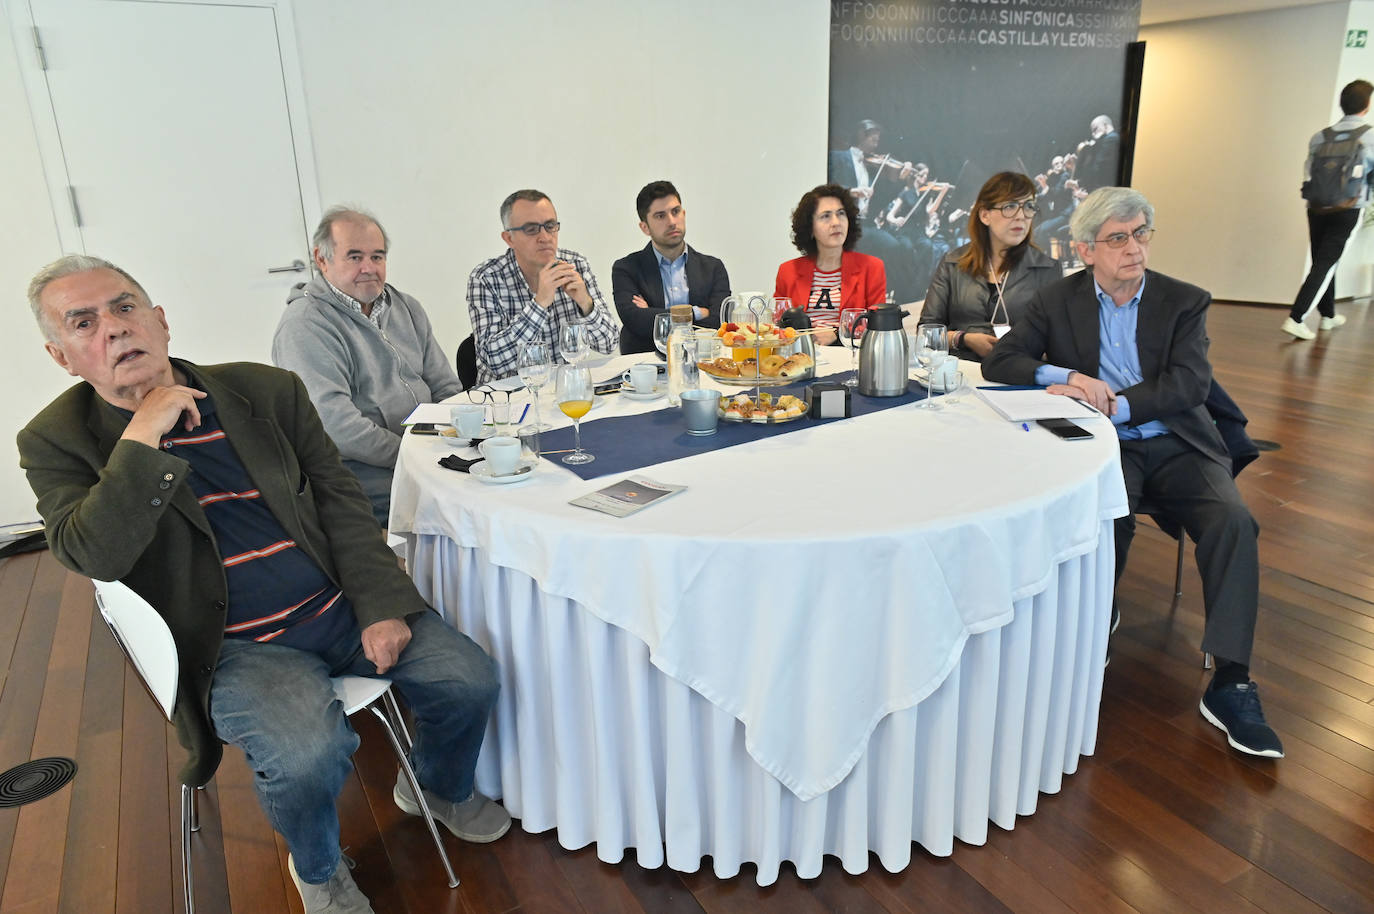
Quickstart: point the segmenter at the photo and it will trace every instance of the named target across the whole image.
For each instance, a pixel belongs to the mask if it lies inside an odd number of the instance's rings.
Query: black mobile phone
[[[593,388],[594,395],[602,395],[617,392],[622,388],[622,382],[620,378],[616,378],[611,380],[595,384]]]
[[[412,434],[421,435],[435,435],[439,434],[437,427],[434,423],[414,423],[411,427]]]
[[[1085,429],[1070,420],[1060,418],[1060,419],[1038,419],[1036,423],[1064,440],[1074,440],[1091,439],[1093,436],[1092,432]]]

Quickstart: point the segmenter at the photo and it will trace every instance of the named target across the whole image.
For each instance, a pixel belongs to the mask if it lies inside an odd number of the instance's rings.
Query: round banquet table
[[[1107,419],[1085,421],[1094,438],[1073,443],[1004,420],[973,394],[938,411],[906,405],[839,422],[802,421],[798,431],[654,465],[633,474],[689,488],[622,519],[567,503],[630,473],[584,481],[546,457],[524,483],[495,486],[436,464],[454,449],[435,437],[405,435],[395,473],[389,529],[406,538],[409,571],[429,604],[497,659],[503,689],[478,761],[477,789],[502,801],[528,832],[557,828],[560,844],[572,850],[596,842],[599,859],[615,864],[632,847],[641,866],[696,871],[707,854],[720,878],[753,861],[760,885],[772,884],[784,859],[804,878],[816,876],[829,853],[853,874],[867,869],[870,850],[892,872],[909,864],[913,840],[937,856],[951,853],[954,839],[981,845],[989,821],[1008,829],[1094,750],[1113,577],[1112,520],[1127,510],[1116,437]],[[599,418],[667,407],[605,395],[583,421],[583,446],[596,454]],[[848,368],[848,352],[823,350],[818,375]],[[592,373],[606,379],[645,356],[620,356]],[[562,424],[548,386],[542,394],[543,419]]]

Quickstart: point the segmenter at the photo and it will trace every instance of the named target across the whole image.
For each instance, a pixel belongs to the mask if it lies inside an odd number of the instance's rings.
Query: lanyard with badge
[[[1000,340],[1011,328],[1008,310],[1004,298],[1003,293],[1006,282],[1005,273],[1000,281],[994,277],[993,282],[996,293],[996,298],[991,317],[992,328],[996,339]],[[1004,320],[1000,324],[997,320],[999,308],[1001,310]]]

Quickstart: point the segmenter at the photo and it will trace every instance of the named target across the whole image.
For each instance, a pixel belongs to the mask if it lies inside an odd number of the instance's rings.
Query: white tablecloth
[[[479,786],[501,796],[530,831],[556,826],[565,847],[597,841],[601,858],[614,861],[631,845],[650,866],[665,842],[670,865],[692,871],[710,853],[721,876],[755,860],[761,882],[771,882],[783,858],[814,875],[822,853],[837,853],[852,872],[864,869],[870,846],[891,869],[905,864],[913,837],[935,853],[948,853],[952,836],[980,842],[988,819],[1007,826],[1093,747],[1112,573],[1110,520],[1126,510],[1114,434],[1103,420],[1093,441],[1066,442],[1001,421],[971,396],[957,408],[928,412],[909,406],[649,468],[644,474],[691,488],[628,519],[613,519],[566,503],[599,485],[548,465],[519,486],[491,487],[436,466],[445,443],[408,436],[398,463],[390,527],[409,538],[415,581],[437,609],[491,651],[502,665],[503,696],[479,766]],[[597,416],[645,408],[614,396],[584,424],[584,447],[596,452]]]

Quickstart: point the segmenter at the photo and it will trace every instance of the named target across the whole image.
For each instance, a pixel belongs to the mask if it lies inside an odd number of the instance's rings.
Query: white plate
[[[643,393],[636,391],[624,386],[621,389],[621,394],[628,399],[639,401],[649,401],[658,399],[666,395],[667,389],[666,384],[658,384],[651,392]]]
[[[485,484],[496,485],[504,485],[524,481],[532,476],[537,465],[537,461],[529,462],[522,462],[514,473],[502,476],[493,476],[487,461],[484,460],[473,465],[469,470],[469,474]]]

